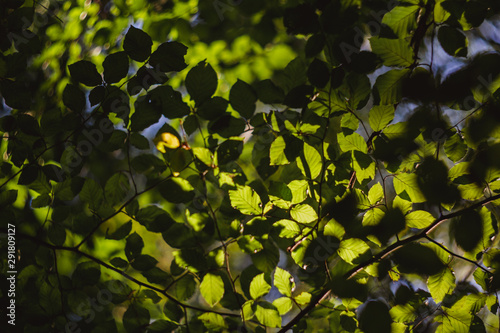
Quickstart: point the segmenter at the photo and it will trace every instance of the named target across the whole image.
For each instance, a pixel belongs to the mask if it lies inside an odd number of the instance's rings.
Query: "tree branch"
[[[53,250],[63,250],[75,253],[87,258],[97,263],[102,266],[114,271],[138,285],[160,293],[180,306],[186,308],[201,312],[208,312],[218,314],[224,316],[236,317],[239,318],[239,314],[230,313],[215,311],[210,309],[206,309],[183,303],[167,293],[166,290],[159,288],[145,282],[143,282],[133,277],[121,270],[89,254],[82,251],[75,247],[70,247],[53,245],[37,238],[26,234],[17,233],[16,236],[20,238],[29,240],[35,243]],[[3,228],[0,228],[0,233],[4,233],[7,234],[7,229]]]
[[[381,260],[389,255],[393,252],[405,245],[423,238],[427,238],[429,234],[443,222],[449,219],[459,216],[467,211],[479,208],[495,200],[500,199],[500,194],[493,196],[485,199],[472,205],[449,214],[443,215],[436,219],[435,219],[433,223],[419,233],[404,239],[398,241],[389,246],[388,247],[371,258],[353,268],[344,275],[345,279],[350,279],[367,267]],[[293,327],[303,317],[315,308],[317,304],[322,301],[330,295],[331,291],[329,287],[325,287],[315,298],[286,325],[278,333],[284,333]]]
[[[482,266],[478,263],[474,261],[457,254],[451,251],[443,245],[435,240],[428,236],[424,237],[436,245],[437,245],[452,256],[468,262],[474,265],[487,273],[491,274],[491,272],[486,268]]]

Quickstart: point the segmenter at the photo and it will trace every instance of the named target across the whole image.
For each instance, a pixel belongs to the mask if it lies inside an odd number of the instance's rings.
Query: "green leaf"
[[[366,75],[354,73],[350,73],[346,78],[343,85],[340,87],[339,102],[346,104],[348,110],[358,110],[364,107],[367,103],[371,93],[371,84],[369,79]]]
[[[203,297],[208,304],[213,307],[221,300],[224,295],[224,284],[222,278],[219,276],[211,273],[207,273],[204,277],[200,285],[200,291]]]
[[[455,276],[453,272],[450,268],[447,268],[435,275],[429,276],[427,283],[428,288],[436,304],[442,302],[445,296],[451,294],[455,288],[456,284],[455,281]]]
[[[200,286],[200,290],[201,294],[205,300],[212,307],[220,301],[224,295],[224,283],[220,276],[209,273],[204,276]]]
[[[382,209],[375,207],[375,208],[368,210],[363,217],[363,226],[376,226],[380,224],[380,222],[385,215],[385,213]]]
[[[339,145],[341,150],[344,152],[346,152],[354,150],[358,150],[364,153],[367,153],[367,146],[365,141],[361,135],[355,132],[349,135],[345,135],[343,132],[339,132],[337,136]]]
[[[161,110],[158,104],[153,102],[150,94],[138,97],[134,104],[135,108],[135,111],[132,115],[130,120],[131,122],[131,130],[136,132],[141,131],[154,124],[157,123],[161,116],[162,115]]]
[[[240,186],[238,185],[236,190],[230,190],[229,195],[232,206],[237,209],[243,214],[250,215],[260,215],[262,212],[262,203],[260,198],[258,194],[249,186]]]
[[[107,200],[111,205],[115,205],[121,203],[127,196],[130,190],[130,186],[129,179],[124,173],[116,173],[110,177],[106,183],[104,192]]]
[[[308,38],[305,47],[305,53],[307,58],[313,57],[319,54],[323,49],[325,45],[325,37],[322,33],[318,33],[313,35]]]
[[[234,136],[239,136],[243,133],[245,129],[246,123],[242,118],[236,118],[228,114],[226,114],[210,122],[208,126],[209,133],[216,133],[224,138],[228,138]]]
[[[91,286],[96,284],[99,282],[101,274],[100,265],[93,261],[86,261],[78,264],[73,274],[72,278],[75,285],[82,286]]]
[[[467,333],[471,332],[470,327],[472,316],[469,312],[462,309],[453,309],[443,308],[443,314],[436,316],[435,321],[442,324],[436,328],[436,333]]]
[[[215,120],[225,115],[229,102],[225,99],[221,97],[216,96],[209,99],[202,103],[198,108],[196,113],[204,119],[209,120]]]
[[[204,313],[198,317],[209,331],[219,331],[223,329],[227,329],[227,325],[223,317],[219,314],[211,312],[207,312],[205,313]]]
[[[126,240],[125,253],[129,261],[131,261],[135,258],[140,255],[144,246],[144,243],[142,237],[135,232],[134,233],[128,236]]]
[[[18,194],[18,190],[11,189],[11,190],[4,191],[0,192],[0,207],[10,206],[12,204],[16,201]]]
[[[66,239],[66,232],[65,228],[61,225],[57,223],[52,223],[49,228],[47,232],[48,237],[50,241],[54,244],[59,246],[63,245]]]
[[[460,247],[465,251],[470,252],[474,250],[479,244],[483,238],[483,222],[482,217],[477,211],[473,210],[468,210],[455,219],[452,227],[453,233],[455,240]]]
[[[255,236],[249,235],[243,235],[242,237],[238,239],[237,244],[238,242],[238,245],[242,251],[250,254],[252,253],[256,253],[263,249],[263,247],[261,243],[256,239],[255,240]]]
[[[365,242],[360,239],[353,238],[349,238],[340,242],[340,246],[337,250],[338,255],[345,261],[350,264],[354,264],[358,263],[360,259],[365,258],[370,250],[369,246]]]
[[[167,285],[167,284],[172,282],[172,279],[170,275],[164,271],[157,267],[154,267],[146,271],[141,271],[142,275],[146,278],[148,282],[156,284]]]
[[[184,313],[182,309],[178,304],[173,301],[169,299],[165,302],[163,309],[163,312],[166,316],[169,319],[176,322],[179,322],[180,320],[184,315]]]
[[[196,103],[196,105],[201,105],[204,101],[209,99],[217,90],[217,84],[218,80],[216,72],[213,70],[212,66],[204,61],[201,61],[198,65],[192,68],[189,72],[186,77],[185,83],[187,90],[191,97]]]
[[[98,210],[104,198],[104,194],[102,189],[100,185],[96,183],[92,178],[88,178],[85,182],[79,196],[81,200],[89,204],[93,210]]]
[[[115,257],[110,260],[110,264],[114,266],[114,267],[121,268],[125,268],[128,266],[128,262],[125,260],[119,257]]]
[[[417,175],[413,173],[401,173],[394,177],[393,185],[396,192],[399,195],[404,192],[408,195],[413,203],[420,203],[426,201],[425,197],[420,190],[417,181]]]
[[[159,319],[160,320],[155,320],[153,323],[148,326],[148,331],[155,332],[169,332],[174,331],[178,328],[177,324],[167,320]]]
[[[389,13],[385,14],[382,20],[382,23],[388,26],[397,34],[399,38],[406,38],[409,34],[410,31],[416,28],[417,13],[421,7],[414,5],[412,6],[397,6],[392,9]]]
[[[106,94],[106,88],[103,86],[97,86],[90,91],[88,98],[91,106],[94,106],[102,102],[103,102],[104,99]]]
[[[123,325],[127,333],[135,333],[140,331],[149,324],[150,320],[150,314],[148,310],[140,305],[136,303],[132,303],[127,310],[123,315]]]
[[[255,315],[260,323],[265,326],[270,327],[274,327],[278,328],[281,327],[281,318],[277,309],[272,305],[266,302],[259,302],[256,306],[255,311]]]
[[[409,304],[405,304],[403,305],[397,305],[391,308],[389,312],[394,321],[402,323],[410,323],[414,321],[417,317],[417,312],[415,308],[411,305]]]
[[[106,239],[120,240],[124,238],[129,235],[129,234],[132,229],[132,221],[128,221],[130,222],[125,223],[122,225],[111,234],[106,236]]]
[[[290,212],[291,217],[296,221],[302,223],[310,223],[315,221],[319,218],[314,208],[309,205],[305,204],[298,204],[291,209]]]
[[[375,168],[375,163],[369,155],[361,152],[357,150],[352,151],[353,168],[356,173],[356,178],[359,183],[362,183],[366,179],[372,180],[375,176],[376,166]]]
[[[193,277],[192,275],[186,275],[176,282],[175,287],[175,296],[181,301],[187,300],[193,296],[196,290],[196,282]]]
[[[319,88],[324,88],[330,79],[330,75],[331,71],[327,64],[325,62],[315,58],[311,63],[308,68],[307,73],[308,78],[310,83]]]
[[[379,76],[378,76],[373,88],[374,99],[374,103],[378,105],[390,105],[398,103],[402,98],[402,83],[405,78],[411,71],[407,69],[393,69]]]
[[[156,50],[152,53],[148,63],[155,68],[163,72],[169,72],[173,71],[177,72],[182,70],[187,67],[184,58],[187,52],[187,47],[181,43],[175,41],[160,44]]]
[[[445,52],[452,56],[459,57],[467,57],[468,51],[467,44],[467,39],[464,33],[456,28],[449,26],[441,26],[438,31],[438,39]]]
[[[103,74],[105,82],[108,84],[119,82],[119,81],[127,76],[129,68],[129,60],[125,52],[117,52],[107,56],[103,62],[104,73]]]
[[[285,96],[283,90],[275,85],[270,79],[265,79],[267,80],[260,81],[256,83],[255,87],[259,100],[266,104],[283,103]]]
[[[142,30],[138,29],[131,25],[125,37],[123,43],[123,48],[129,57],[134,60],[140,62],[144,62],[151,54],[152,40],[150,36]]]
[[[306,177],[313,179],[317,178],[321,172],[323,164],[321,157],[317,150],[312,146],[304,142],[303,154],[297,161],[298,166]]]
[[[312,296],[310,293],[306,292],[301,292],[298,296],[294,297],[295,301],[299,304],[301,305],[305,305],[309,303],[310,303]]]
[[[286,143],[283,136],[278,136],[271,144],[269,153],[270,161],[270,165],[286,165],[290,163],[286,156],[285,151],[286,147]]]
[[[264,272],[269,272],[273,271],[276,267],[279,261],[279,257],[280,255],[279,250],[272,242],[266,241],[268,242],[263,242],[263,249],[257,253],[251,254],[251,258],[254,265],[260,270]]]
[[[384,302],[372,300],[366,303],[362,310],[359,314],[358,318],[359,322],[359,327],[366,333],[378,333],[391,332],[391,325],[393,321],[389,312],[389,308]]]
[[[457,162],[463,158],[464,158],[468,150],[468,148],[460,134],[456,133],[451,136],[447,138],[444,145],[444,149],[446,154],[448,158],[454,162]]]
[[[265,277],[265,273],[261,273],[254,277],[251,282],[249,291],[251,296],[254,300],[259,298],[265,295],[267,295],[271,288],[271,285],[267,282]]]
[[[290,189],[292,193],[292,204],[295,204],[303,202],[307,197],[307,190],[309,186],[307,181],[305,180],[294,180],[287,184]]]
[[[102,108],[105,113],[110,113],[114,114],[119,118],[123,120],[128,125],[130,110],[130,99],[126,92],[123,91],[116,86],[108,85],[106,88],[107,93],[104,99],[101,104]]]
[[[413,62],[413,53],[412,49],[407,41],[403,39],[390,39],[375,37],[370,37],[370,43],[372,48],[372,52],[378,55],[383,61],[385,66],[393,66],[406,67],[410,66]]]
[[[370,204],[374,205],[384,198],[384,190],[383,186],[379,183],[375,183],[370,189],[368,193],[368,199],[370,203]]]
[[[295,288],[295,283],[293,278],[290,273],[285,270],[284,270],[279,267],[277,267],[274,274],[274,286],[278,289],[280,293],[286,296],[291,297],[292,293]]]
[[[97,70],[96,66],[91,61],[82,60],[68,66],[69,71],[72,78],[77,81],[87,86],[96,86],[102,84],[102,78]]]
[[[194,199],[194,189],[192,185],[185,179],[179,177],[175,177],[167,180],[160,185],[158,189],[163,198],[170,202],[175,203],[187,203]]]
[[[257,96],[256,92],[254,90],[250,85],[243,81],[238,79],[236,83],[232,87],[230,91],[229,100],[233,109],[239,112],[241,116],[247,119],[250,119],[254,113],[256,108]]]
[[[149,140],[145,137],[138,133],[131,133],[130,136],[130,142],[135,148],[143,150],[149,150],[150,148]]]
[[[369,124],[373,131],[380,131],[384,129],[394,118],[394,107],[391,105],[384,105],[380,106],[373,106],[369,113]]]
[[[422,210],[418,210],[412,212],[405,216],[406,223],[408,227],[412,228],[423,229],[427,227],[431,224],[436,220],[431,213]]]
[[[48,206],[52,201],[52,199],[50,195],[46,193],[44,193],[32,200],[31,205],[32,208],[40,208]]]
[[[293,221],[285,219],[283,219],[278,221],[273,224],[278,230],[279,228],[279,237],[286,238],[294,238],[298,235],[300,234],[301,230],[297,223]]]
[[[202,162],[206,165],[210,167],[213,165],[213,159],[212,161],[213,156],[212,152],[209,149],[201,147],[193,147],[192,149],[195,156]]]
[[[146,290],[142,290],[139,295],[138,298],[144,298],[149,299],[155,304],[159,303],[162,299],[155,291],[148,289],[144,289]]]
[[[173,90],[171,86],[163,85],[165,86],[160,86],[154,89],[150,92],[152,96],[156,102],[156,104],[161,105],[161,113],[169,119],[181,118],[189,114],[190,110],[189,106],[185,103],[183,101],[181,93],[178,91]]]
[[[440,273],[445,268],[443,263],[432,249],[419,243],[410,243],[397,250],[393,255],[393,259],[398,265],[399,272],[408,273],[413,273],[425,275],[434,275]]]
[[[79,113],[83,112],[86,106],[86,100],[84,92],[76,86],[71,84],[67,84],[63,92],[63,101],[64,105],[74,112]]]
[[[155,172],[163,172],[166,168],[165,162],[160,159],[154,155],[150,154],[144,154],[134,157],[131,162],[131,165],[134,170],[139,173],[146,173],[150,171]]]
[[[283,209],[289,209],[291,205],[292,193],[289,187],[285,183],[279,182],[272,182],[268,192],[270,201],[273,205]]]
[[[147,271],[155,267],[158,262],[156,259],[149,255],[137,254],[139,255],[134,256],[133,262],[132,260],[131,262],[131,266],[135,269],[139,271]]]
[[[291,310],[293,305],[292,300],[288,297],[282,297],[275,299],[272,303],[277,309],[281,317],[287,313]]]
[[[192,272],[197,273],[206,270],[207,264],[204,258],[205,256],[202,250],[195,248],[181,248],[183,249],[173,252],[174,256],[175,262],[178,266],[182,268],[186,268]]]

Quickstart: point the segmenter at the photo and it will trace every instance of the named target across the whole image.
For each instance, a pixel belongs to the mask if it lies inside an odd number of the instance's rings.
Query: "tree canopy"
[[[17,332],[289,332],[499,332],[500,250],[499,246],[500,164],[500,4],[497,0],[141,0],[58,1],[0,0],[0,135],[0,237],[2,282],[0,290],[4,327]]]

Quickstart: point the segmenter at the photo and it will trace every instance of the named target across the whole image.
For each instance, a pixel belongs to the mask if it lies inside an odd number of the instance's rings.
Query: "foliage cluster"
[[[0,231],[6,234],[14,225],[17,249],[16,328],[25,332],[158,332],[249,331],[408,332],[498,332],[500,257],[497,234],[500,197],[500,53],[495,34],[500,6],[497,0],[404,0],[391,2],[362,0],[216,1],[45,1],[3,0],[0,12],[0,90],[1,94]],[[1,285],[2,306],[8,304],[7,289]],[[9,270],[7,258],[2,258],[2,273]],[[1,241],[2,254],[7,252],[7,242]]]

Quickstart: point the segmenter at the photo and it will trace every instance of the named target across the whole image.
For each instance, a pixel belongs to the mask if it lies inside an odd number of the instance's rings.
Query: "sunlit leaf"
[[[413,61],[413,53],[411,48],[409,44],[406,40],[402,39],[390,39],[375,37],[371,37],[370,42],[372,49],[372,51],[382,58],[385,66],[393,66],[406,67],[411,65]]]
[[[253,299],[257,299],[265,295],[270,291],[271,287],[271,286],[265,279],[265,273],[261,273],[253,278],[251,283],[250,284],[250,294]]]
[[[451,294],[456,286],[455,281],[455,276],[453,272],[450,268],[447,268],[442,271],[436,274],[429,277],[427,281],[427,285],[430,292],[436,304],[440,303],[446,295]]]
[[[241,213],[249,215],[260,215],[262,211],[262,203],[260,198],[258,194],[249,186],[238,186],[236,190],[230,190],[229,193],[231,204],[234,208],[238,209]]]
[[[203,297],[207,302],[212,307],[216,305],[222,298],[224,294],[224,284],[222,279],[220,276],[209,273],[204,276],[202,281],[200,285],[200,291]]]
[[[284,295],[290,297],[292,292],[295,288],[295,283],[290,273],[278,267],[277,267],[274,274],[274,286]]]

